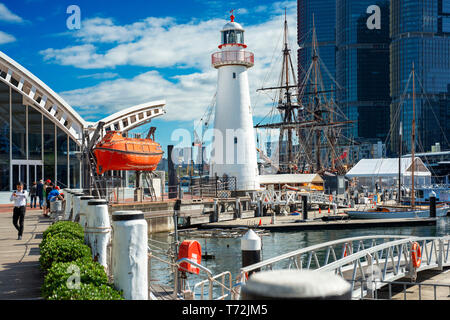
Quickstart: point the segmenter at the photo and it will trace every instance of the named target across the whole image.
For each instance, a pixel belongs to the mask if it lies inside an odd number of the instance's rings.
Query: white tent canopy
[[[384,159],[361,159],[345,176],[349,178],[360,177],[398,177],[399,173],[399,162],[398,158],[388,158]],[[415,169],[415,175],[420,176],[431,176],[431,172],[426,167],[420,158],[416,157],[415,160],[416,164]],[[412,163],[411,158],[401,158],[401,163],[400,168],[402,177],[404,175],[410,176],[412,173]]]

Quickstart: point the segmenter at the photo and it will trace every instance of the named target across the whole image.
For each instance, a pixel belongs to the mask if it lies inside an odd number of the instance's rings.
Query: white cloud
[[[0,21],[3,21],[11,23],[23,23],[26,21],[25,20],[10,11],[4,4],[0,3]]]
[[[198,120],[209,105],[216,91],[217,71],[211,65],[211,54],[216,51],[220,40],[220,31],[226,21],[222,19],[217,19],[179,24],[172,18],[150,18],[124,26],[116,25],[112,19],[94,18],[83,22],[81,31],[74,35],[81,44],[60,49],[49,48],[40,52],[46,61],[86,69],[102,69],[105,73],[109,69],[129,65],[152,68],[148,71],[134,77],[108,80],[91,87],[62,92],[61,95],[84,116],[102,113],[109,113],[128,107],[149,101],[163,99],[167,101],[165,120]],[[270,111],[272,101],[269,96],[272,92],[256,93],[257,88],[277,85],[281,68],[281,55],[284,12],[279,4],[271,7],[277,12],[260,24],[246,26],[245,19],[240,20],[246,31],[245,39],[248,46],[247,50],[255,53],[255,66],[248,71],[251,97],[255,116],[264,116]],[[296,64],[296,15],[295,2],[292,2],[288,14],[288,19],[293,62]],[[171,76],[164,76],[169,69]],[[196,71],[185,71],[191,67]]]
[[[15,40],[17,39],[13,36],[4,32],[0,31],[0,44],[4,44],[17,41]]]

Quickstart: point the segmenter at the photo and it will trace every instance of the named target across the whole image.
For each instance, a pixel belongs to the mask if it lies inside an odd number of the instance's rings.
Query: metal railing
[[[360,300],[390,300],[394,299],[399,300],[431,300],[423,296],[430,296],[426,292],[424,295],[424,288],[431,288],[433,300],[439,300],[438,289],[442,289],[440,292],[442,297],[448,300],[450,296],[450,283],[424,283],[416,282],[394,281],[368,280],[369,281],[359,280],[358,286],[361,288],[360,293]],[[376,288],[368,294],[369,295],[364,295],[364,287]],[[380,289],[375,289],[382,287],[387,287],[387,294],[384,292],[380,292]],[[401,290],[396,290],[392,287],[401,287]],[[443,293],[445,289],[445,293]]]
[[[228,271],[223,272],[217,275],[213,275],[209,269],[198,263],[189,259],[184,258],[174,261],[168,249],[168,259],[166,260],[157,256],[152,253],[155,249],[160,253],[164,253],[164,248],[157,248],[151,249],[149,245],[148,249],[149,267],[148,273],[150,278],[151,258],[155,259],[169,266],[174,279],[174,289],[172,298],[175,300],[184,300],[182,293],[178,291],[180,279],[178,270],[189,271],[181,266],[181,264],[186,262],[200,269],[201,273],[198,275],[205,278],[194,285],[192,290],[188,290],[191,295],[184,293],[185,296],[190,296],[195,300],[221,300],[230,299],[234,300],[238,298],[239,291],[232,285],[232,274]]]
[[[272,270],[278,266],[281,269],[310,269],[333,272],[341,276],[352,283],[352,295],[356,298],[360,296],[360,291],[367,293],[369,288],[355,288],[354,285],[357,281],[375,278],[381,280],[380,285],[384,282],[390,282],[408,276],[414,280],[418,272],[435,268],[441,269],[445,266],[450,265],[449,253],[450,249],[450,237],[432,237],[424,238],[400,236],[386,236],[371,236],[341,239],[301,249],[284,254],[241,269],[239,279],[244,284],[249,273],[256,270]],[[422,259],[419,267],[414,269],[411,252],[411,246],[413,242],[417,242],[421,248]],[[381,239],[382,243],[378,243]]]
[[[223,51],[217,52],[212,54],[212,65],[216,68],[222,65],[233,64],[239,64],[251,67],[254,65],[254,55],[252,52],[244,51]]]

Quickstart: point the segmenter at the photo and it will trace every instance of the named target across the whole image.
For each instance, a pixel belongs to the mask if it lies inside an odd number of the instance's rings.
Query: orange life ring
[[[411,249],[411,253],[412,263],[414,267],[415,268],[416,268],[420,267],[422,259],[421,258],[421,249],[419,243],[415,242],[412,245]]]

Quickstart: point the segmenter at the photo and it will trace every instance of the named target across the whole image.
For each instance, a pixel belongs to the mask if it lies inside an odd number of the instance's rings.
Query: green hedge
[[[53,264],[46,275],[42,289],[42,294],[44,298],[49,298],[58,287],[65,287],[69,290],[67,283],[68,280],[73,283],[72,281],[74,275],[79,276],[79,281],[86,284],[91,283],[97,286],[106,285],[108,284],[108,277],[102,265],[97,262],[80,259],[72,262],[57,262]],[[75,274],[79,272],[79,274]]]
[[[124,300],[120,292],[108,285],[104,285],[97,286],[91,283],[80,283],[80,289],[68,289],[63,286],[58,287],[52,294],[47,300]]]
[[[43,240],[41,245],[44,245],[46,240],[49,236],[60,235],[66,238],[74,239],[78,239],[83,242],[84,240],[84,232],[83,228],[80,224],[70,221],[59,221],[48,228],[44,231],[43,236]]]
[[[47,237],[44,245],[40,247],[40,253],[41,255],[39,260],[41,267],[44,272],[47,272],[54,262],[69,262],[80,259],[91,260],[91,249],[80,241],[79,240],[67,239],[60,235],[56,235]]]
[[[108,284],[108,278],[102,265],[92,260],[91,248],[84,244],[84,231],[80,224],[70,221],[60,221],[50,226],[43,234],[43,239],[40,245],[40,264],[41,268],[46,274],[42,290],[43,297],[50,300],[122,300],[122,294],[118,291]],[[80,288],[70,288],[68,284],[74,285],[78,282]],[[70,266],[75,266],[79,268],[70,269]],[[79,275],[76,273],[79,269]],[[80,281],[73,281],[76,279]]]

